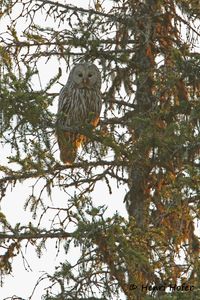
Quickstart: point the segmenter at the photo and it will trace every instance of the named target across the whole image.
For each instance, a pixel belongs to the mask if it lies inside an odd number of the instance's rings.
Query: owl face
[[[73,82],[75,83],[76,87],[81,88],[92,89],[98,87],[100,88],[101,82],[100,72],[99,71],[97,67],[93,64],[85,63],[81,63],[83,64],[79,64],[75,65],[72,71]]]

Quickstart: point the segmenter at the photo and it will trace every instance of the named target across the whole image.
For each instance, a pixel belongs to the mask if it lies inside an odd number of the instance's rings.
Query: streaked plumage
[[[60,153],[60,159],[65,163],[69,164],[73,163],[76,157],[78,147],[86,140],[86,137],[80,134],[61,129],[65,127],[79,127],[85,124],[92,124],[95,128],[99,122],[99,118],[102,105],[100,88],[101,90],[101,77],[100,72],[94,64],[88,63],[81,63],[74,66],[69,75],[68,81],[61,91],[59,97],[57,117],[57,128],[56,132]]]

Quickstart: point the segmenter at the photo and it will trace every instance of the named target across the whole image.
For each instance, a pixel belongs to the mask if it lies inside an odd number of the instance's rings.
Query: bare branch
[[[126,21],[131,21],[132,25],[134,21],[131,15],[128,15],[126,20],[124,17],[118,16],[114,14],[105,13],[101,11],[97,11],[92,9],[85,9],[81,7],[77,7],[72,5],[57,3],[59,2],[55,2],[48,0],[36,0],[36,2],[40,2],[44,5],[48,4],[51,5],[66,9],[66,11],[72,11],[77,12],[84,13],[92,15],[100,16],[111,20],[117,22],[121,23],[123,24],[128,22]]]

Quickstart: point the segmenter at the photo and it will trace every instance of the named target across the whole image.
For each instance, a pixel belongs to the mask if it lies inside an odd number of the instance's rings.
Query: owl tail
[[[85,139],[85,137],[84,136],[73,133],[61,131],[60,130],[57,134],[58,143],[60,151],[60,158],[63,163],[68,164],[72,164],[75,160],[77,154],[77,150],[78,148],[82,143]]]
[[[74,144],[73,142],[75,138],[75,134],[73,133],[66,132],[62,131],[59,130],[57,133],[57,138],[60,151],[60,158],[63,163],[68,164],[72,164],[74,161],[76,157],[76,154],[77,150],[75,146],[74,148]]]

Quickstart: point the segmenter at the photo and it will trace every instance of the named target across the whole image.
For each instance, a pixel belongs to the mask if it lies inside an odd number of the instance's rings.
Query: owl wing
[[[102,107],[102,99],[101,101],[102,96],[100,90],[97,94],[96,92],[96,96],[94,101],[95,103],[95,107],[94,112],[95,110],[94,116],[91,121],[90,124],[94,127],[98,126],[100,119],[100,115]]]
[[[72,132],[68,132],[67,130],[62,129],[62,127],[71,125],[69,121],[70,117],[70,113],[71,114],[74,112],[70,111],[70,95],[69,90],[67,85],[61,89],[59,96],[58,102],[57,121],[57,126],[56,133],[58,144],[60,151],[60,158],[64,163],[69,164],[73,163],[75,159],[77,150],[76,144],[77,142],[77,134]]]
[[[59,95],[58,104],[57,119],[58,119],[60,114],[64,112],[66,113],[67,107],[67,103],[69,103],[69,96],[70,98],[69,91],[67,85],[65,85],[61,90]]]

